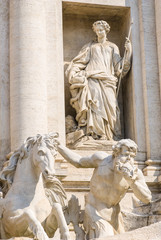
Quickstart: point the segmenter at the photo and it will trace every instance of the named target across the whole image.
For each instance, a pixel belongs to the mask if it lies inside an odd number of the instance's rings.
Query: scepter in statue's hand
[[[116,95],[116,97],[118,97],[120,86],[123,72],[125,61],[125,60],[127,56],[127,54],[129,50],[129,46],[130,40],[129,40],[131,33],[131,31],[133,22],[132,20],[130,26],[129,30],[128,37],[126,37],[125,48],[124,54],[122,62],[122,70],[119,77],[117,90]]]

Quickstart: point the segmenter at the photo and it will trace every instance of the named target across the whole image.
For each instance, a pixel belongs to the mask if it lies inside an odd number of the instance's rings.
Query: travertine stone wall
[[[160,152],[157,151],[161,148],[161,140],[160,136],[161,132],[161,108],[160,103],[159,80],[158,69],[157,46],[156,36],[155,15],[155,5],[153,0],[146,1],[142,0],[142,4],[141,8],[142,12],[142,21],[144,34],[143,38],[144,42],[144,47],[145,67],[146,73],[144,85],[146,93],[145,105],[147,113],[147,118],[146,120],[148,124],[147,129],[149,136],[149,142],[150,146],[147,149],[147,158],[158,159],[160,156]]]
[[[7,0],[0,0],[0,99],[0,150],[0,166],[1,168],[1,164],[5,157],[5,154],[10,151],[10,118],[9,93],[9,33],[8,29],[9,25],[9,1]]]

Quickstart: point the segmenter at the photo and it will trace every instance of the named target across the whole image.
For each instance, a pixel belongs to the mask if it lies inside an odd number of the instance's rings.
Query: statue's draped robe
[[[104,43],[91,42],[84,46],[77,56],[73,60],[70,64],[66,72],[69,79],[69,83],[71,84],[70,89],[72,97],[70,102],[72,106],[76,111],[76,119],[78,123],[78,126],[86,126],[86,134],[95,134],[99,136],[106,136],[108,140],[112,140],[114,136],[118,136],[121,132],[119,115],[119,110],[116,95],[116,90],[117,86],[118,78],[122,70],[122,59],[120,56],[118,47],[114,44],[108,41]],[[122,76],[124,76],[128,71],[130,67],[130,62],[126,61],[125,62]]]

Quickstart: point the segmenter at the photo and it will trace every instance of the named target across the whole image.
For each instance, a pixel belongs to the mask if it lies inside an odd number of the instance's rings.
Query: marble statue
[[[118,47],[107,39],[107,35],[110,31],[110,27],[108,23],[104,21],[96,21],[93,25],[93,29],[97,36],[97,40],[90,42],[84,46],[76,57],[72,61],[68,67],[66,72],[70,85],[71,98],[70,102],[72,106],[76,111],[76,120],[78,123],[78,128],[83,128],[86,136],[89,135],[95,139],[110,140],[117,139],[121,134],[120,119],[119,115],[120,115],[116,94],[117,84],[120,73],[123,78],[130,69],[131,61],[132,49],[130,40],[127,37],[125,45],[126,54],[124,60],[124,66],[122,67],[123,60],[120,56]]]
[[[0,179],[3,184],[7,184],[9,189],[4,198],[0,198],[0,224],[1,228],[0,233],[0,238],[4,239],[8,239],[12,237],[26,237],[35,238],[41,240],[47,240],[53,236],[58,227],[60,228],[60,235],[62,240],[69,240],[70,238],[68,227],[64,215],[63,210],[66,206],[66,195],[61,183],[54,175],[55,174],[54,167],[54,158],[57,152],[56,147],[57,145],[55,141],[58,136],[55,132],[54,134],[42,135],[39,134],[35,137],[29,137],[19,149],[13,153],[13,154],[10,158],[8,166],[3,169],[0,174]],[[1,192],[3,189],[1,185]]]
[[[106,153],[101,151],[97,152],[91,156],[87,157],[82,157],[62,145],[58,141],[58,151],[65,159],[76,167],[81,168],[95,168],[93,175],[90,182],[90,191],[85,200],[85,212],[84,225],[86,233],[86,238],[89,239],[104,237],[113,235],[124,232],[124,228],[119,204],[121,200],[125,195],[129,188],[130,187],[137,198],[146,204],[150,203],[152,198],[151,193],[146,184],[142,171],[134,165],[134,158],[137,152],[137,146],[135,142],[129,139],[122,139],[113,146],[113,152],[111,156]]]

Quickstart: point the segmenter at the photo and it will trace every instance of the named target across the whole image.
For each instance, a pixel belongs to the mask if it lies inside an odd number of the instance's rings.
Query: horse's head
[[[33,152],[32,150],[33,160],[34,166],[41,172],[45,178],[47,178],[54,175],[55,173],[54,167],[55,157],[57,153],[56,146],[56,139],[58,136],[57,132],[53,134],[45,135],[37,135],[36,138],[37,138],[33,146]]]

